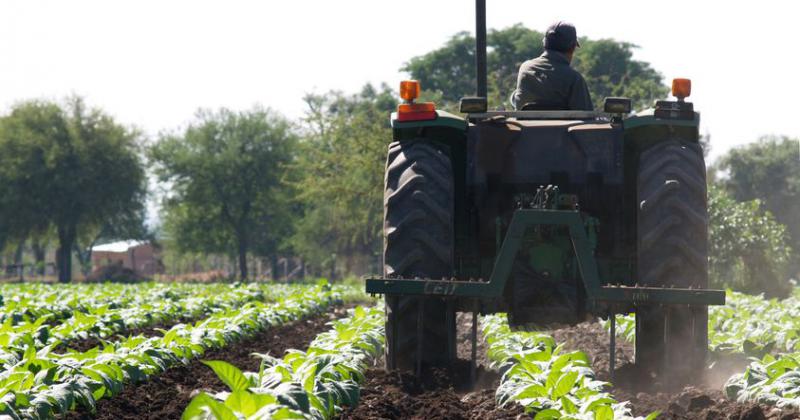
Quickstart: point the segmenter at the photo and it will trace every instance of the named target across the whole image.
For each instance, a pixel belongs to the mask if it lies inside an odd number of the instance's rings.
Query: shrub
[[[791,253],[785,226],[776,222],[772,214],[764,210],[759,200],[740,202],[735,200],[723,189],[718,186],[710,185],[708,201],[710,239],[709,244],[710,282],[712,287],[725,288],[752,294],[763,293],[768,297],[787,297],[792,287],[789,281],[789,261]]]

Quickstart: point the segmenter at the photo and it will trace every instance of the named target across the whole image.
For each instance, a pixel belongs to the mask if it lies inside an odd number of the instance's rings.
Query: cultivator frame
[[[725,294],[724,290],[674,288],[614,285],[602,285],[593,252],[579,211],[539,209],[519,209],[514,213],[506,235],[495,261],[494,268],[488,281],[462,281],[452,280],[387,278],[371,277],[366,279],[366,292],[372,294],[438,297],[457,300],[462,299],[488,301],[502,297],[517,253],[521,246],[522,239],[529,228],[546,225],[563,226],[568,228],[580,274],[588,300],[588,310],[594,314],[605,305],[623,304],[616,313],[627,313],[624,308],[627,305],[673,304],[699,305],[725,305]]]
[[[704,306],[725,304],[725,290],[641,286],[637,284],[630,286],[619,284],[601,284],[597,265],[581,213],[577,210],[517,209],[513,215],[505,237],[495,259],[494,267],[488,280],[463,281],[452,279],[421,279],[370,277],[366,278],[366,292],[372,295],[434,297],[445,299],[447,305],[459,311],[472,313],[471,341],[471,377],[474,381],[477,341],[477,315],[497,312],[500,307],[497,303],[502,299],[517,255],[526,232],[538,226],[562,226],[568,229],[575,257],[586,296],[586,308],[589,313],[610,319],[610,370],[613,379],[615,365],[615,315],[633,313],[638,307],[654,305],[693,305]],[[421,346],[424,317],[421,302],[417,324],[417,342]],[[420,360],[418,360],[417,371],[421,370]]]

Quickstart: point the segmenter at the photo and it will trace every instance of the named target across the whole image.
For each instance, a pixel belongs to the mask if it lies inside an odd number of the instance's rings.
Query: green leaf
[[[555,409],[550,408],[540,411],[535,415],[534,420],[556,420],[562,418],[562,413]]]
[[[301,419],[305,420],[307,417],[302,413],[298,411],[284,407],[270,413],[268,417],[256,416],[256,418],[267,418],[275,420],[296,420]]]
[[[660,409],[649,414],[645,419],[646,420],[656,420],[661,413]]]
[[[246,390],[253,385],[238,368],[229,363],[222,361],[202,361],[202,363],[210,367],[215,373],[229,388],[232,391]]]
[[[528,385],[524,387],[516,394],[511,398],[518,400],[528,398],[534,398],[543,397],[547,396],[547,391],[545,387],[540,384],[534,383]]]
[[[594,420],[614,420],[614,414],[613,410],[610,406],[606,405],[600,405],[595,408],[594,413]]]
[[[360,305],[356,307],[354,313],[355,318],[363,318],[366,314],[366,312],[364,308]]]
[[[555,400],[569,393],[575,385],[579,377],[578,372],[570,371],[561,376],[558,380],[552,395]]]
[[[578,411],[576,406],[573,402],[568,395],[567,395],[560,397],[560,401],[563,409],[567,414],[576,414]]]
[[[216,400],[212,397],[205,393],[201,392],[187,406],[182,415],[182,420],[199,420],[208,418],[210,413],[215,420],[238,420],[233,411],[224,404]]]
[[[277,403],[277,398],[269,394],[257,394],[247,391],[241,390],[232,392],[225,401],[225,405],[235,411],[243,414],[249,417],[265,406]]]

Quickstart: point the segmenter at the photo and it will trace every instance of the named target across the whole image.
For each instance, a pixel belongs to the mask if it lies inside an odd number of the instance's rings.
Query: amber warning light
[[[401,98],[407,102],[412,102],[419,96],[420,90],[420,86],[418,81],[414,80],[410,80],[406,81],[401,81],[400,86],[400,94]]]
[[[418,81],[413,80],[401,81],[400,86],[400,96],[405,101],[398,106],[397,117],[397,121],[410,121],[431,120],[437,117],[434,104],[430,102],[414,103],[414,100],[419,97],[420,91],[420,85]]]
[[[685,98],[690,96],[691,92],[691,80],[683,78],[677,78],[672,80],[672,95],[676,97],[679,101],[683,101]]]

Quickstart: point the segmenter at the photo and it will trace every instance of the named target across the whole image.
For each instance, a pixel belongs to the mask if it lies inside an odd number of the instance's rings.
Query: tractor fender
[[[634,154],[638,159],[638,154],[662,142],[672,139],[679,139],[692,142],[699,142],[700,136],[699,132],[700,116],[696,111],[692,119],[678,119],[656,118],[653,109],[648,109],[628,118],[623,121],[626,155]]]
[[[435,119],[412,121],[399,121],[397,118],[397,113],[392,113],[390,122],[392,127],[393,141],[401,141],[414,139],[427,138],[437,143],[456,148],[465,144],[468,124],[465,119],[441,110],[437,110]]]

